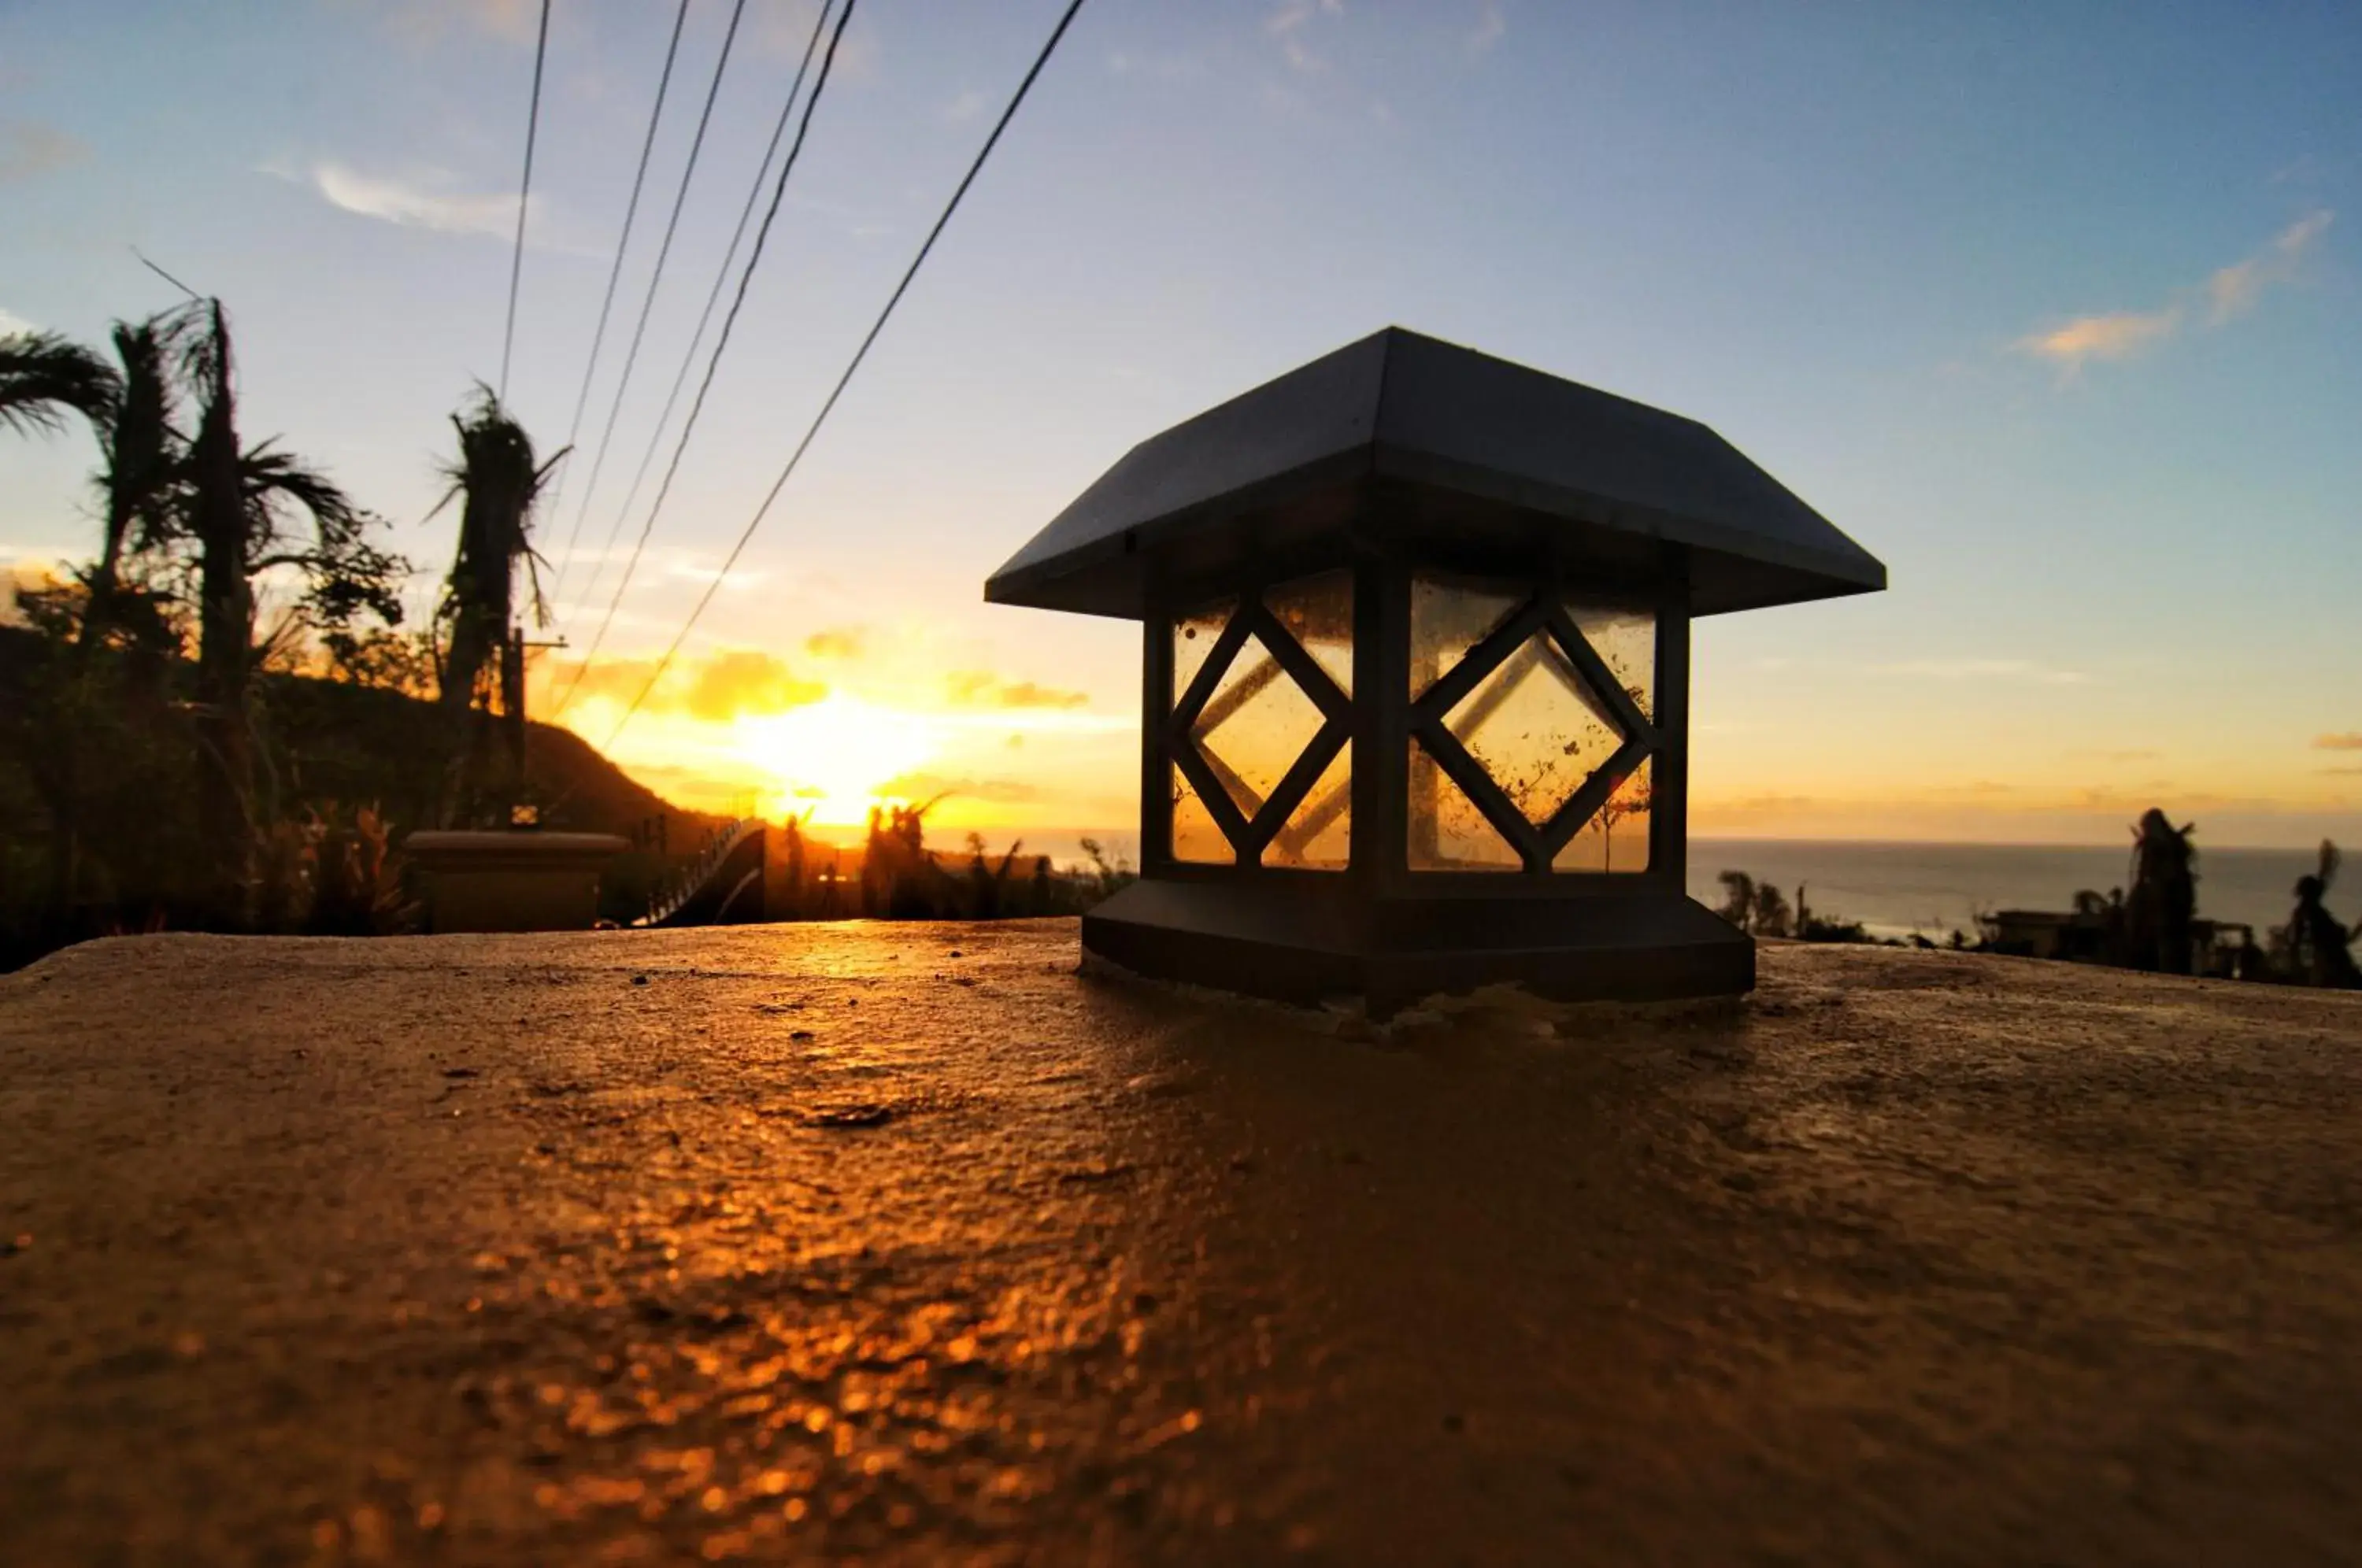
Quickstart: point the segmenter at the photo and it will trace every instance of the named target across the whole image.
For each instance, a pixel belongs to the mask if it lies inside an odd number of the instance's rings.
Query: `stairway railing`
[[[646,915],[633,922],[635,927],[656,927],[673,917],[701,891],[731,853],[764,825],[758,818],[740,818],[712,831],[700,850],[666,878],[651,896]]]

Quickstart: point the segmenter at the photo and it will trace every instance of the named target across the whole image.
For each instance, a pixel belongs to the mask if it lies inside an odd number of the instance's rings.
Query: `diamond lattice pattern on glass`
[[[1538,633],[1484,679],[1447,715],[1446,725],[1529,821],[1539,827],[1547,823],[1587,778],[1620,747],[1625,736],[1607,709],[1546,633]]]
[[[1438,766],[1418,740],[1410,742],[1408,759],[1408,866],[1415,871],[1517,871],[1523,863],[1518,851],[1504,840],[1458,785]]]
[[[1612,606],[1569,597],[1563,605],[1583,636],[1624,689],[1642,716],[1653,724],[1656,719],[1655,689],[1656,619],[1653,612]]]
[[[1173,653],[1169,705],[1176,707],[1205,663],[1230,620],[1235,604],[1227,599],[1175,619],[1173,624]]]
[[[1317,782],[1263,854],[1264,865],[1320,870],[1343,870],[1350,860],[1352,747],[1349,742],[1331,760]]]
[[[1266,591],[1264,601],[1270,613],[1350,698],[1352,693],[1353,584],[1351,571],[1338,570],[1297,580]]]
[[[1652,758],[1643,758],[1632,774],[1628,775],[1553,860],[1552,871],[1624,874],[1644,872],[1650,868],[1652,798]]]
[[[1234,863],[1235,854],[1205,804],[1179,769],[1172,767],[1169,771],[1172,794],[1171,852],[1174,860],[1193,864],[1227,865]]]
[[[1466,652],[1515,613],[1526,602],[1525,594],[1456,579],[1422,575],[1414,578],[1411,591],[1409,693],[1414,701],[1459,663]]]
[[[1191,734],[1242,815],[1252,820],[1322,725],[1322,712],[1276,662],[1258,637],[1250,636],[1242,646],[1192,728]]]

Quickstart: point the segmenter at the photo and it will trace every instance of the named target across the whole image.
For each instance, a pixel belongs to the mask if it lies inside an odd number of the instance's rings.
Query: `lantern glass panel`
[[[1204,665],[1231,616],[1235,602],[1226,599],[1175,620],[1173,629],[1172,688],[1167,699],[1169,707],[1177,705]]]
[[[1353,622],[1353,582],[1351,571],[1338,570],[1295,581],[1272,590],[1265,594],[1265,605],[1275,618],[1319,664],[1348,699],[1352,695]]]
[[[1637,874],[1650,869],[1652,798],[1652,759],[1645,757],[1555,858],[1551,868],[1557,872]]]
[[[1433,759],[1418,740],[1410,742],[1408,763],[1408,866],[1414,871],[1518,871],[1524,864],[1518,851],[1500,836],[1477,807]]]
[[[1171,829],[1171,856],[1177,862],[1208,865],[1226,865],[1233,863],[1235,856],[1213,817],[1182,772],[1176,767],[1168,768],[1172,793]]]
[[[1241,815],[1253,819],[1323,724],[1323,714],[1272,656],[1258,637],[1250,636],[1241,646],[1191,728],[1191,736],[1228,790]]]
[[[1411,580],[1409,693],[1414,701],[1457,664],[1469,650],[1523,607],[1528,596],[1523,592],[1462,579],[1419,574]]]
[[[1642,716],[1653,725],[1656,716],[1654,699],[1655,682],[1656,617],[1653,612],[1608,605],[1569,597],[1564,607],[1585,641],[1621,684]]]
[[[1446,717],[1446,725],[1528,820],[1539,827],[1546,824],[1602,764],[1621,746],[1624,737],[1608,709],[1546,633],[1538,633],[1475,686]]]
[[[1264,852],[1264,865],[1318,870],[1342,870],[1349,865],[1351,844],[1352,747],[1349,742],[1330,763],[1311,790]]]

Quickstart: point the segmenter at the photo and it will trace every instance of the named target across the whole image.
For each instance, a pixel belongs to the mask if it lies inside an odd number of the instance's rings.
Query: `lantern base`
[[[1756,984],[1753,941],[1683,894],[1658,886],[1564,893],[1490,892],[1373,899],[1342,884],[1288,878],[1223,883],[1142,878],[1083,916],[1082,941],[1087,951],[1140,975],[1308,1005],[1336,998],[1360,998],[1374,1015],[1386,1016],[1426,997],[1509,982],[1555,1000],[1652,1001],[1742,994]]]

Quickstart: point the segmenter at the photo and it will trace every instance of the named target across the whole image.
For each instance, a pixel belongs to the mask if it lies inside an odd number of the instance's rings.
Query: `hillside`
[[[397,845],[413,830],[434,824],[444,788],[443,757],[447,733],[435,703],[398,692],[300,676],[272,675],[259,680],[264,790],[276,798],[279,815],[375,807]],[[633,779],[571,731],[538,723],[530,726],[527,746],[528,793],[547,827],[614,834],[650,846],[620,858],[606,881],[609,913],[635,913],[668,863],[693,853],[723,819],[677,807]],[[22,878],[45,859],[49,822],[26,769],[35,761],[22,748],[40,744],[36,730],[11,731],[13,745],[0,748],[0,864]],[[48,651],[40,636],[23,628],[0,626],[0,710],[30,712]],[[127,801],[114,814],[128,836],[138,837],[156,821],[185,814],[150,802]],[[160,769],[168,797],[184,791],[185,763]],[[166,685],[185,691],[193,672],[184,666],[167,674]],[[116,779],[95,779],[84,788],[93,796],[122,792]],[[14,879],[0,868],[0,884]]]

